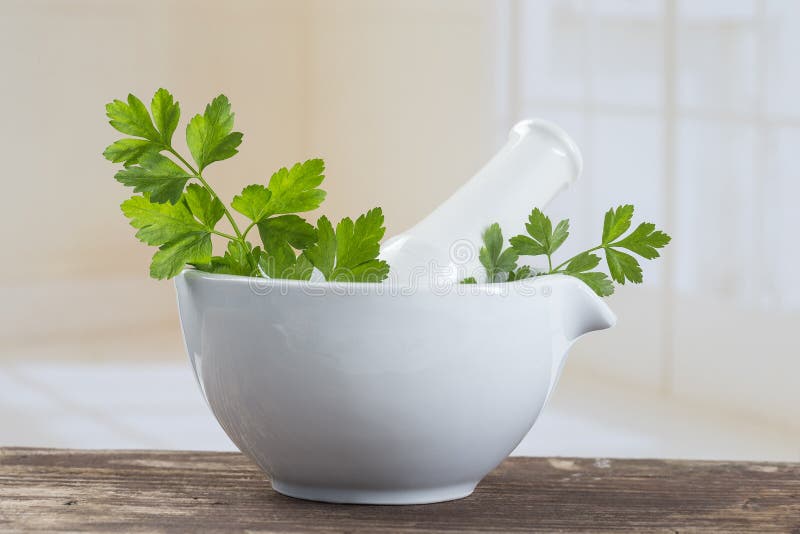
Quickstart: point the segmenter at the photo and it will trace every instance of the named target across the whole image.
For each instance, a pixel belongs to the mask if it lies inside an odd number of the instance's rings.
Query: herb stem
[[[243,239],[245,237],[246,237],[249,232],[257,223],[254,221],[248,225],[242,234]]]
[[[189,162],[170,146],[166,149],[173,155],[192,173],[194,178],[198,179],[206,190],[210,193],[212,197],[221,200],[214,190],[202,176],[200,172],[193,167]],[[236,237],[220,232],[213,232],[232,240],[236,240],[244,243],[244,236],[240,231],[234,219],[224,203],[222,203],[224,214],[228,220],[236,234]]]
[[[236,236],[215,230],[210,230],[211,233],[221,236],[234,241],[239,241],[239,240]]]
[[[233,229],[236,234],[236,239],[243,242],[243,236],[238,227],[230,212],[227,208],[223,203],[224,214],[230,223]],[[209,192],[213,196],[211,197],[219,198],[215,192],[199,173],[195,176]]]

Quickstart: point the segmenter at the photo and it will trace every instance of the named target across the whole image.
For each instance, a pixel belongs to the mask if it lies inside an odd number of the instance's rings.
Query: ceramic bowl
[[[614,325],[614,313],[580,281],[567,276],[545,276],[522,282],[451,288],[393,288],[386,284],[343,284],[273,280],[217,275],[187,269],[176,280],[180,315],[187,350],[202,392],[215,416],[231,440],[269,475],[274,490],[294,497],[331,502],[385,504],[422,504],[469,496],[479,481],[512,451],[532,427],[554,385],[569,345],[581,334]]]

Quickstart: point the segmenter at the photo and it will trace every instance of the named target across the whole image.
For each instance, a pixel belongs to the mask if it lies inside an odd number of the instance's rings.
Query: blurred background
[[[133,92],[147,101],[158,87],[167,87],[180,99],[184,120],[221,91],[230,96],[244,140],[239,156],[210,168],[209,177],[227,200],[247,184],[266,180],[278,167],[315,156],[326,159],[328,198],[321,211],[337,219],[381,204],[391,236],[413,224],[462,184],[501,146],[511,125],[522,117],[539,116],[563,125],[582,149],[586,168],[582,179],[550,206],[551,215],[571,218],[573,234],[564,253],[592,243],[609,206],[634,202],[639,216],[658,223],[674,237],[662,260],[646,265],[644,286],[619,288],[609,302],[620,318],[616,328],[589,337],[575,345],[553,400],[516,454],[800,460],[800,350],[793,330],[800,325],[800,287],[797,283],[800,182],[794,159],[800,148],[800,3],[789,0],[504,0],[500,1],[264,0],[0,0],[0,93],[4,106],[0,128],[4,201],[0,273],[0,445],[232,449],[200,397],[185,358],[172,285],[146,276],[152,250],[136,241],[117,205],[131,193],[112,179],[116,168],[100,155],[118,135],[106,123],[104,104]]]

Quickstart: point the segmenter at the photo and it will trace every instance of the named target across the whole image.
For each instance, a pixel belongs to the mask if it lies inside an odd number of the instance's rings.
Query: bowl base
[[[284,495],[301,499],[324,502],[346,504],[401,505],[428,504],[459,499],[466,497],[473,493],[477,483],[461,484],[434,488],[393,490],[367,490],[343,488],[320,487],[288,483],[277,480],[272,480],[272,486],[274,490]]]

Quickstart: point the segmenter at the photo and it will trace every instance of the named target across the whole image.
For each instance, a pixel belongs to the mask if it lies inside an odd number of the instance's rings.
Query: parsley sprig
[[[641,283],[643,279],[641,267],[638,260],[626,250],[648,260],[659,257],[658,249],[665,247],[671,240],[670,236],[656,228],[654,224],[646,222],[639,224],[632,232],[624,235],[631,228],[634,206],[629,204],[610,209],[605,215],[601,240],[599,245],[579,253],[554,267],[552,257],[569,236],[569,219],[560,220],[554,227],[552,221],[538,208],[533,209],[525,226],[528,235],[516,235],[509,240],[510,247],[502,249],[503,239],[500,227],[497,223],[490,225],[481,237],[484,244],[479,253],[480,261],[486,271],[488,283],[493,283],[519,280],[542,274],[566,274],[580,279],[601,297],[613,294],[614,288],[612,281],[622,284],[628,282]],[[547,256],[547,269],[535,274],[528,266],[517,267],[520,256]],[[602,260],[595,251],[604,252],[611,279],[604,272],[595,270]],[[461,283],[478,283],[474,277],[465,278]]]
[[[385,231],[382,210],[376,207],[354,221],[344,218],[334,232],[327,218],[321,217],[314,226],[297,214],[317,210],[327,193],[318,187],[324,179],[325,164],[321,159],[313,159],[276,171],[266,184],[250,184],[231,200],[230,208],[246,218],[247,224],[241,226],[202,173],[210,164],[228,159],[237,154],[244,134],[234,131],[234,114],[227,96],[219,95],[187,123],[185,137],[194,165],[174,148],[172,140],[180,120],[180,105],[166,89],[159,89],[152,98],[149,110],[139,98],[130,93],[125,101],[115,100],[105,107],[111,126],[128,137],[115,141],[102,153],[109,161],[124,164],[114,179],[140,193],[122,203],[121,209],[137,232],[136,237],[146,244],[159,247],[150,264],[150,275],[158,279],[173,278],[188,264],[204,271],[227,274],[309,280],[315,267],[328,280],[377,282],[388,277],[389,265],[378,259],[379,243]],[[212,234],[228,239],[227,247],[222,256],[213,255]],[[255,247],[247,238],[255,227],[262,243]],[[219,230],[218,223],[225,217],[231,230]]]

